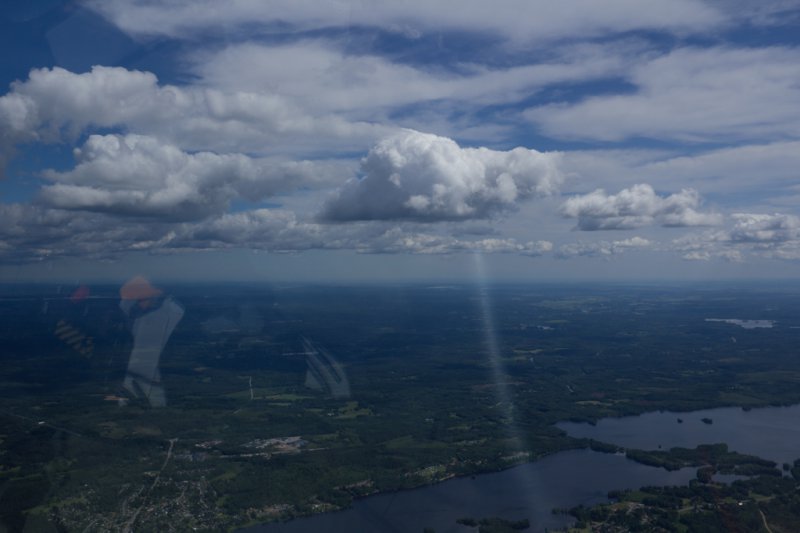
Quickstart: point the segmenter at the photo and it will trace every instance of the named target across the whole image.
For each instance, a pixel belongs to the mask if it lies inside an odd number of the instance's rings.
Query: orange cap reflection
[[[136,276],[124,284],[120,289],[120,297],[124,300],[146,300],[158,297],[164,292],[150,284],[146,279],[141,276]]]

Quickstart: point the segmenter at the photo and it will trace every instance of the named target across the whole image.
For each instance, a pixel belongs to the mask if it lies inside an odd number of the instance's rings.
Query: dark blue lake
[[[688,468],[672,472],[635,463],[620,455],[598,453],[587,450],[574,450],[563,452],[500,472],[480,475],[470,478],[456,478],[434,485],[411,490],[373,496],[357,501],[350,510],[299,519],[285,523],[258,526],[245,531],[271,533],[312,533],[363,531],[376,532],[422,532],[425,527],[433,528],[438,533],[475,531],[456,523],[457,518],[472,517],[477,519],[497,516],[507,519],[530,519],[532,532],[567,526],[571,521],[570,517],[552,514],[552,509],[594,504],[605,501],[609,490],[637,488],[648,485],[682,485],[695,477],[696,469]]]
[[[601,419],[595,424],[563,422],[556,425],[573,437],[590,438],[628,448],[654,450],[660,447],[665,450],[674,447],[693,448],[701,444],[726,443],[731,450],[775,461],[779,464],[786,462],[791,463],[800,457],[800,404],[786,407],[773,407],[753,409],[746,411],[737,407],[712,409],[681,413],[665,411],[647,413],[637,416]],[[710,419],[711,424],[703,422],[703,418]]]

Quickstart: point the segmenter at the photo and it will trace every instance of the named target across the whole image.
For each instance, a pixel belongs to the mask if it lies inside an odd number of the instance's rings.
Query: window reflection
[[[164,407],[167,402],[165,391],[161,381],[161,372],[159,366],[161,355],[173,331],[184,316],[184,308],[161,290],[155,287],[142,277],[135,277],[123,285],[120,290],[120,307],[127,317],[130,325],[130,331],[133,338],[133,346],[128,362],[127,371],[121,386],[128,395],[121,395],[119,399],[120,405],[126,405],[133,398],[143,398],[153,407]]]

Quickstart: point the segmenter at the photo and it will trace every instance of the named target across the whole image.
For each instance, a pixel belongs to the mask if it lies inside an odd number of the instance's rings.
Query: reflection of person
[[[130,356],[126,375],[122,386],[134,397],[144,396],[154,408],[166,405],[166,399],[162,385],[159,367],[160,355],[172,332],[185,313],[183,308],[170,297],[164,297],[162,291],[154,287],[144,278],[137,276],[126,283],[120,290],[121,301],[120,306],[132,322],[133,348]]]

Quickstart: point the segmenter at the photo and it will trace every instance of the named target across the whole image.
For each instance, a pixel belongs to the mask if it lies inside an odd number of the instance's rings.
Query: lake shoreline
[[[525,474],[522,470],[536,470],[550,461],[560,463],[570,463],[577,458],[583,459],[586,464],[593,462],[607,463],[614,465],[613,471],[619,470],[620,465],[627,465],[630,470],[646,470],[670,484],[669,479],[680,479],[683,484],[696,476],[696,468],[688,467],[679,472],[672,472],[639,463],[621,454],[610,453],[591,449],[586,446],[573,448],[541,456],[534,460],[517,463],[501,470],[481,471],[461,476],[453,476],[436,482],[405,489],[377,492],[355,498],[349,507],[296,516],[286,520],[279,519],[269,522],[261,522],[237,528],[236,531],[247,533],[293,531],[313,531],[314,529],[305,529],[298,524],[304,521],[324,518],[329,521],[336,521],[338,516],[355,511],[359,506],[374,502],[379,498],[386,499],[395,499],[399,496],[418,494],[422,491],[438,490],[448,483],[455,482],[480,484],[489,477],[500,475],[510,478],[531,476],[536,479],[536,475]],[[566,515],[554,515],[554,510],[568,508],[570,501],[554,501],[552,505],[540,508],[539,515],[540,521],[543,514],[554,517],[546,523],[548,528],[559,527],[566,527],[574,520]],[[469,510],[470,506],[464,505],[464,510],[454,514],[453,525],[457,518],[471,516],[477,519],[493,517],[497,516],[504,519],[522,519],[531,517],[519,515],[510,516],[498,511],[479,516]],[[593,492],[590,497],[584,495],[575,501],[598,503],[607,500],[608,490],[622,490],[623,486],[614,486]],[[578,480],[581,476],[576,471],[573,479]],[[531,519],[534,532],[537,524]]]
[[[567,435],[574,440],[576,446],[538,456],[534,459],[509,463],[505,468],[491,470],[479,469],[469,473],[461,474],[449,473],[430,482],[411,487],[382,491],[377,490],[354,498],[348,506],[334,509],[329,507],[316,512],[298,514],[287,518],[281,517],[273,521],[252,523],[237,529],[235,531],[254,533],[258,531],[272,531],[277,526],[290,524],[323,516],[333,516],[351,511],[364,502],[374,498],[395,496],[437,487],[454,480],[475,480],[481,477],[508,472],[516,468],[536,465],[550,458],[570,452],[590,452],[621,456],[633,463],[654,468],[661,468],[637,460],[637,454],[627,455],[628,450],[646,451],[648,447],[625,446],[596,435],[575,435],[567,431]],[[565,425],[583,425],[595,429],[602,421],[617,420],[629,420],[650,415],[674,418],[672,422],[677,426],[687,427],[686,422],[695,422],[694,418],[701,419],[709,415],[713,421],[714,414],[730,410],[743,414],[755,412],[757,416],[760,411],[772,409],[796,409],[800,415],[800,403],[771,403],[765,402],[759,406],[743,405],[716,406],[704,409],[682,411],[665,409],[645,411],[637,415],[600,418],[593,425],[589,422],[559,422],[553,425],[563,430]],[[713,429],[714,425],[702,422],[695,426]],[[705,442],[700,444],[714,444],[724,441],[716,440],[713,442]],[[664,450],[681,446],[667,446]]]

